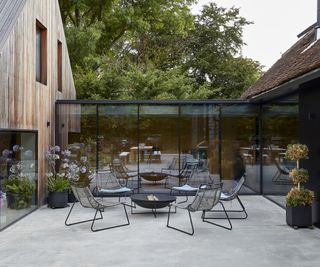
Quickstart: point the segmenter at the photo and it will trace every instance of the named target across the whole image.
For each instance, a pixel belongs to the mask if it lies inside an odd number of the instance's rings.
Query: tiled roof
[[[318,68],[320,68],[320,40],[316,40],[316,30],[312,29],[307,33],[300,39],[286,52],[282,56],[264,75],[241,96],[242,99],[247,99],[268,91],[289,81],[300,76]]]
[[[27,0],[1,0],[0,3],[0,50],[1,50],[9,35],[13,27],[23,8],[24,7]]]

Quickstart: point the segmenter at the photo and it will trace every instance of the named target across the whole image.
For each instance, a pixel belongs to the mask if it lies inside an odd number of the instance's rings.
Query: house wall
[[[320,147],[320,111],[319,107],[320,93],[319,86],[320,88],[320,80],[315,80],[310,84],[300,92],[299,97],[299,111],[300,115],[299,119],[300,127],[300,142],[307,145],[309,149],[309,159],[302,162],[302,167],[308,169],[310,178],[306,186],[307,187],[315,192],[315,201],[313,207],[313,219],[315,223],[320,223],[320,204],[319,206],[320,198]]]
[[[28,0],[15,23],[13,28],[6,41],[0,49],[0,129],[35,130],[38,132],[38,196],[39,204],[45,203],[46,189],[46,180],[45,176],[46,164],[44,156],[49,146],[54,144],[55,114],[55,99],[75,99],[76,96],[69,57],[58,2],[58,0]],[[47,84],[45,85],[36,81],[35,67],[36,27],[36,19],[47,28]],[[57,44],[58,39],[62,42],[62,93],[58,91]]]

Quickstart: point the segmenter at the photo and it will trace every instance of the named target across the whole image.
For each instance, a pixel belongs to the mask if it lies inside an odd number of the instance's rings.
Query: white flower
[[[12,149],[13,149],[14,152],[16,152],[20,150],[20,146],[18,145],[14,145]]]

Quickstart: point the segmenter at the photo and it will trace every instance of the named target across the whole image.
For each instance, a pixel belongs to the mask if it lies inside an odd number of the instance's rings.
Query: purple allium
[[[20,146],[18,145],[14,145],[12,149],[15,153],[16,152],[20,150]]]
[[[81,162],[86,163],[87,161],[87,157],[86,156],[82,156],[80,159]]]
[[[2,156],[7,158],[11,153],[9,152],[12,152],[7,149],[6,149],[2,151]]]

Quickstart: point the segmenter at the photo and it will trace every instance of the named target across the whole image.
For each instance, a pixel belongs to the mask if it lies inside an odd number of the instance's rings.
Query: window
[[[58,91],[62,92],[62,41],[61,43],[58,39],[57,48],[57,69],[58,85]]]
[[[36,64],[36,81],[37,81],[43,84],[47,84],[47,29],[38,21],[36,21],[36,56],[35,60]]]

